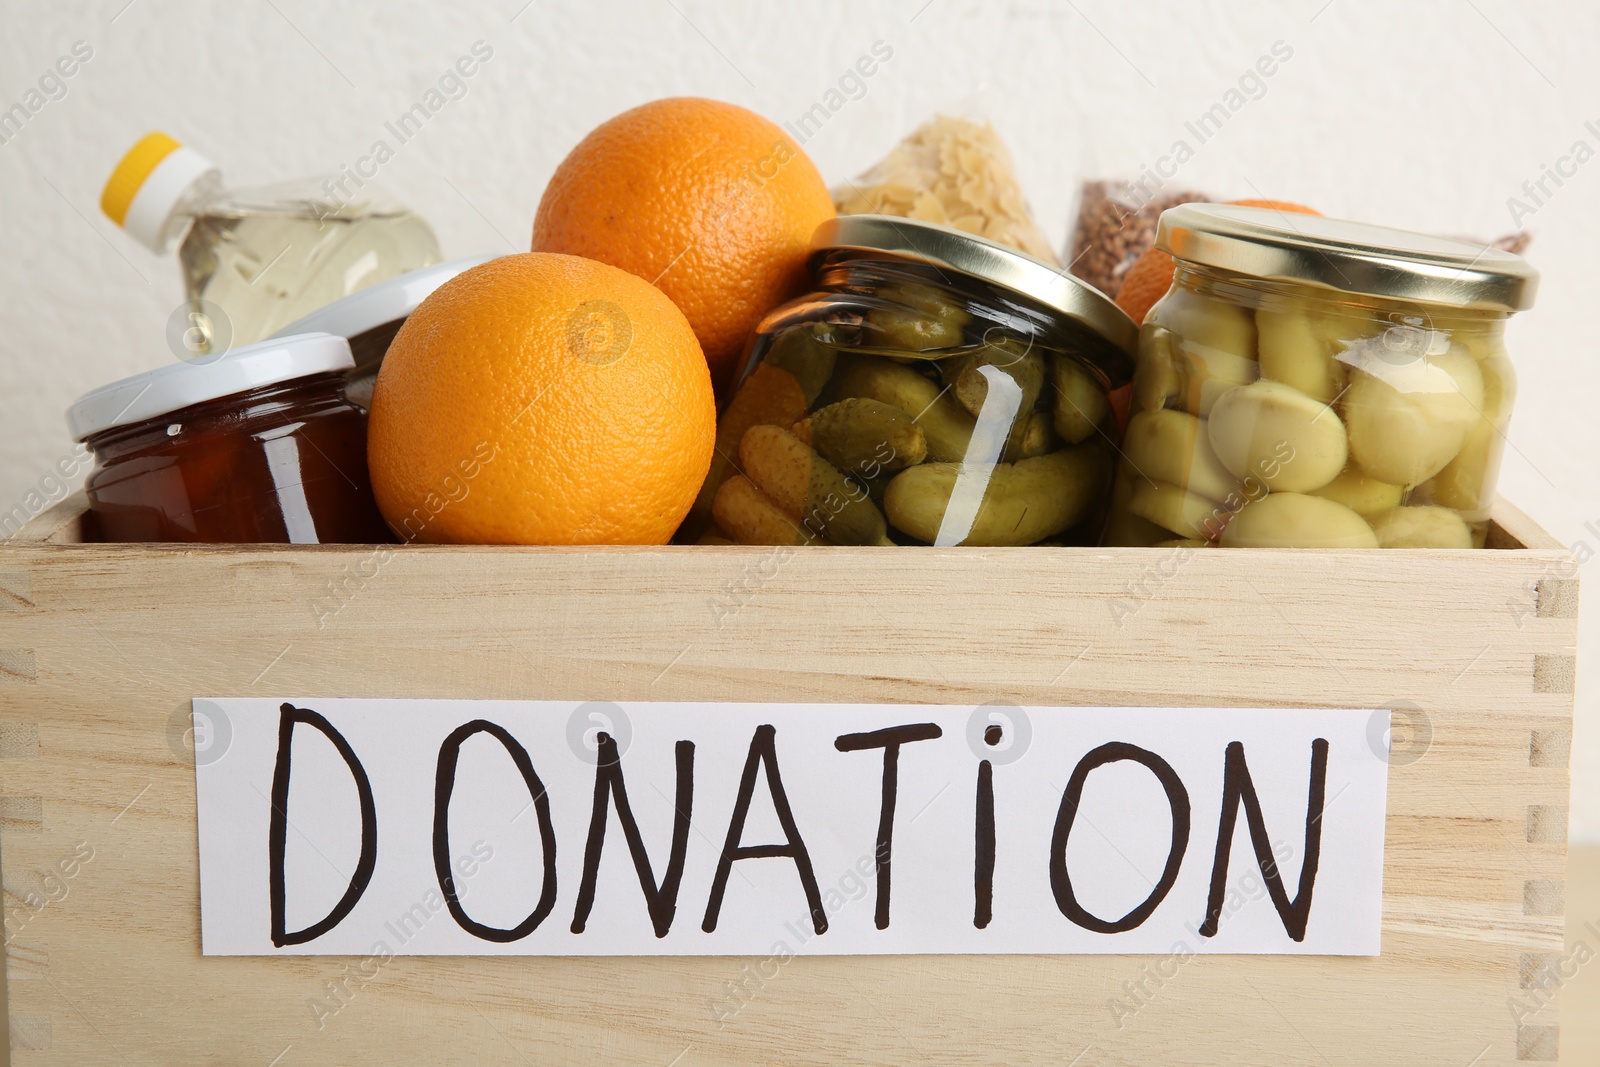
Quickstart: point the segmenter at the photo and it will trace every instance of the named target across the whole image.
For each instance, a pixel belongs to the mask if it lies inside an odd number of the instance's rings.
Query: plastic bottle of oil
[[[131,148],[108,179],[100,203],[106,215],[151,250],[164,255],[176,242],[189,308],[179,356],[220,351],[261,340],[312,311],[374,283],[441,260],[436,238],[427,223],[408,208],[388,200],[373,184],[348,173],[250,190],[225,189],[217,168],[206,157],[162,133],[150,133]]]

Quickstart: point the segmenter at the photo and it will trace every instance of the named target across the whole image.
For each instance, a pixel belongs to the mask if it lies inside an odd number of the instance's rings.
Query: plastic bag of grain
[[[1069,272],[1087,282],[1109,296],[1115,297],[1120,289],[1124,275],[1138,257],[1153,244],[1158,219],[1162,212],[1178,204],[1212,200],[1207,194],[1191,190],[1151,191],[1134,182],[1115,180],[1093,180],[1084,182],[1080,190],[1077,214],[1067,255]]]

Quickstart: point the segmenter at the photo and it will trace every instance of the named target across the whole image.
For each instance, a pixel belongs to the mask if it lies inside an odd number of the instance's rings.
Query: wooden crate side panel
[[[1564,833],[1572,696],[1564,675],[1539,677],[1536,663],[1572,655],[1576,622],[1536,594],[1563,559],[1557,552],[1419,554],[1402,569],[1389,554],[1203,553],[1152,579],[1150,552],[804,552],[774,567],[768,550],[588,552],[406,551],[372,571],[365,552],[38,547],[7,549],[0,572],[27,577],[22,611],[0,613],[0,646],[31,652],[32,671],[0,675],[0,804],[15,1063],[33,1063],[386,1062],[838,1062],[841,1048],[863,1062],[1064,1062],[1265,1063],[1536,1062],[1553,1038],[1554,1006],[1528,1013],[1520,1038],[1510,1003],[1527,999],[1526,958],[1560,952]],[[1383,957],[1313,961],[1258,957],[967,957],[756,960],[395,959],[361,982],[357,960],[199,958],[193,769],[169,733],[199,693],[596,698],[1224,705],[1416,705],[1432,732],[1421,758],[1391,767]]]

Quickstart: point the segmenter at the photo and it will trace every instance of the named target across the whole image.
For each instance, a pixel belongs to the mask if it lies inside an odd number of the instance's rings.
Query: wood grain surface
[[[1556,984],[1560,991],[1561,1047],[1562,1062],[1586,1065],[1600,1063],[1600,932],[1600,878],[1600,846],[1573,846],[1569,855],[1566,958],[1570,961],[1564,975],[1558,967]],[[1539,1012],[1551,1022],[1557,1014],[1556,1008],[1544,1008]],[[1531,1003],[1534,985],[1530,982],[1528,999]]]
[[[1554,1008],[1516,1020],[1528,973],[1562,953],[1576,583],[1567,553],[1512,508],[1500,512],[1491,552],[1089,549],[850,549],[111,546],[72,544],[77,504],[67,504],[0,549],[0,847],[3,851],[10,1042],[14,1064],[322,1064],[365,1063],[895,1064],[1510,1064],[1553,1061],[1560,1041]],[[1374,958],[1196,957],[1156,984],[1144,977],[1159,956],[796,958],[775,969],[744,959],[393,958],[321,1023],[309,1005],[359,961],[342,958],[201,958],[193,765],[182,739],[192,695],[321,696],[1225,706],[1400,706],[1428,729],[1390,769],[1382,956]],[[1117,1020],[1109,1003],[1140,981],[1152,992],[1134,1017]]]

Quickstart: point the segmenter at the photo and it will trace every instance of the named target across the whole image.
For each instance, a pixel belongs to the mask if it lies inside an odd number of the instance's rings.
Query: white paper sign
[[[284,698],[194,700],[204,953],[210,955],[745,955],[959,953],[1236,953],[1377,955],[1380,943],[1388,711],[1343,709],[1192,709]]]

